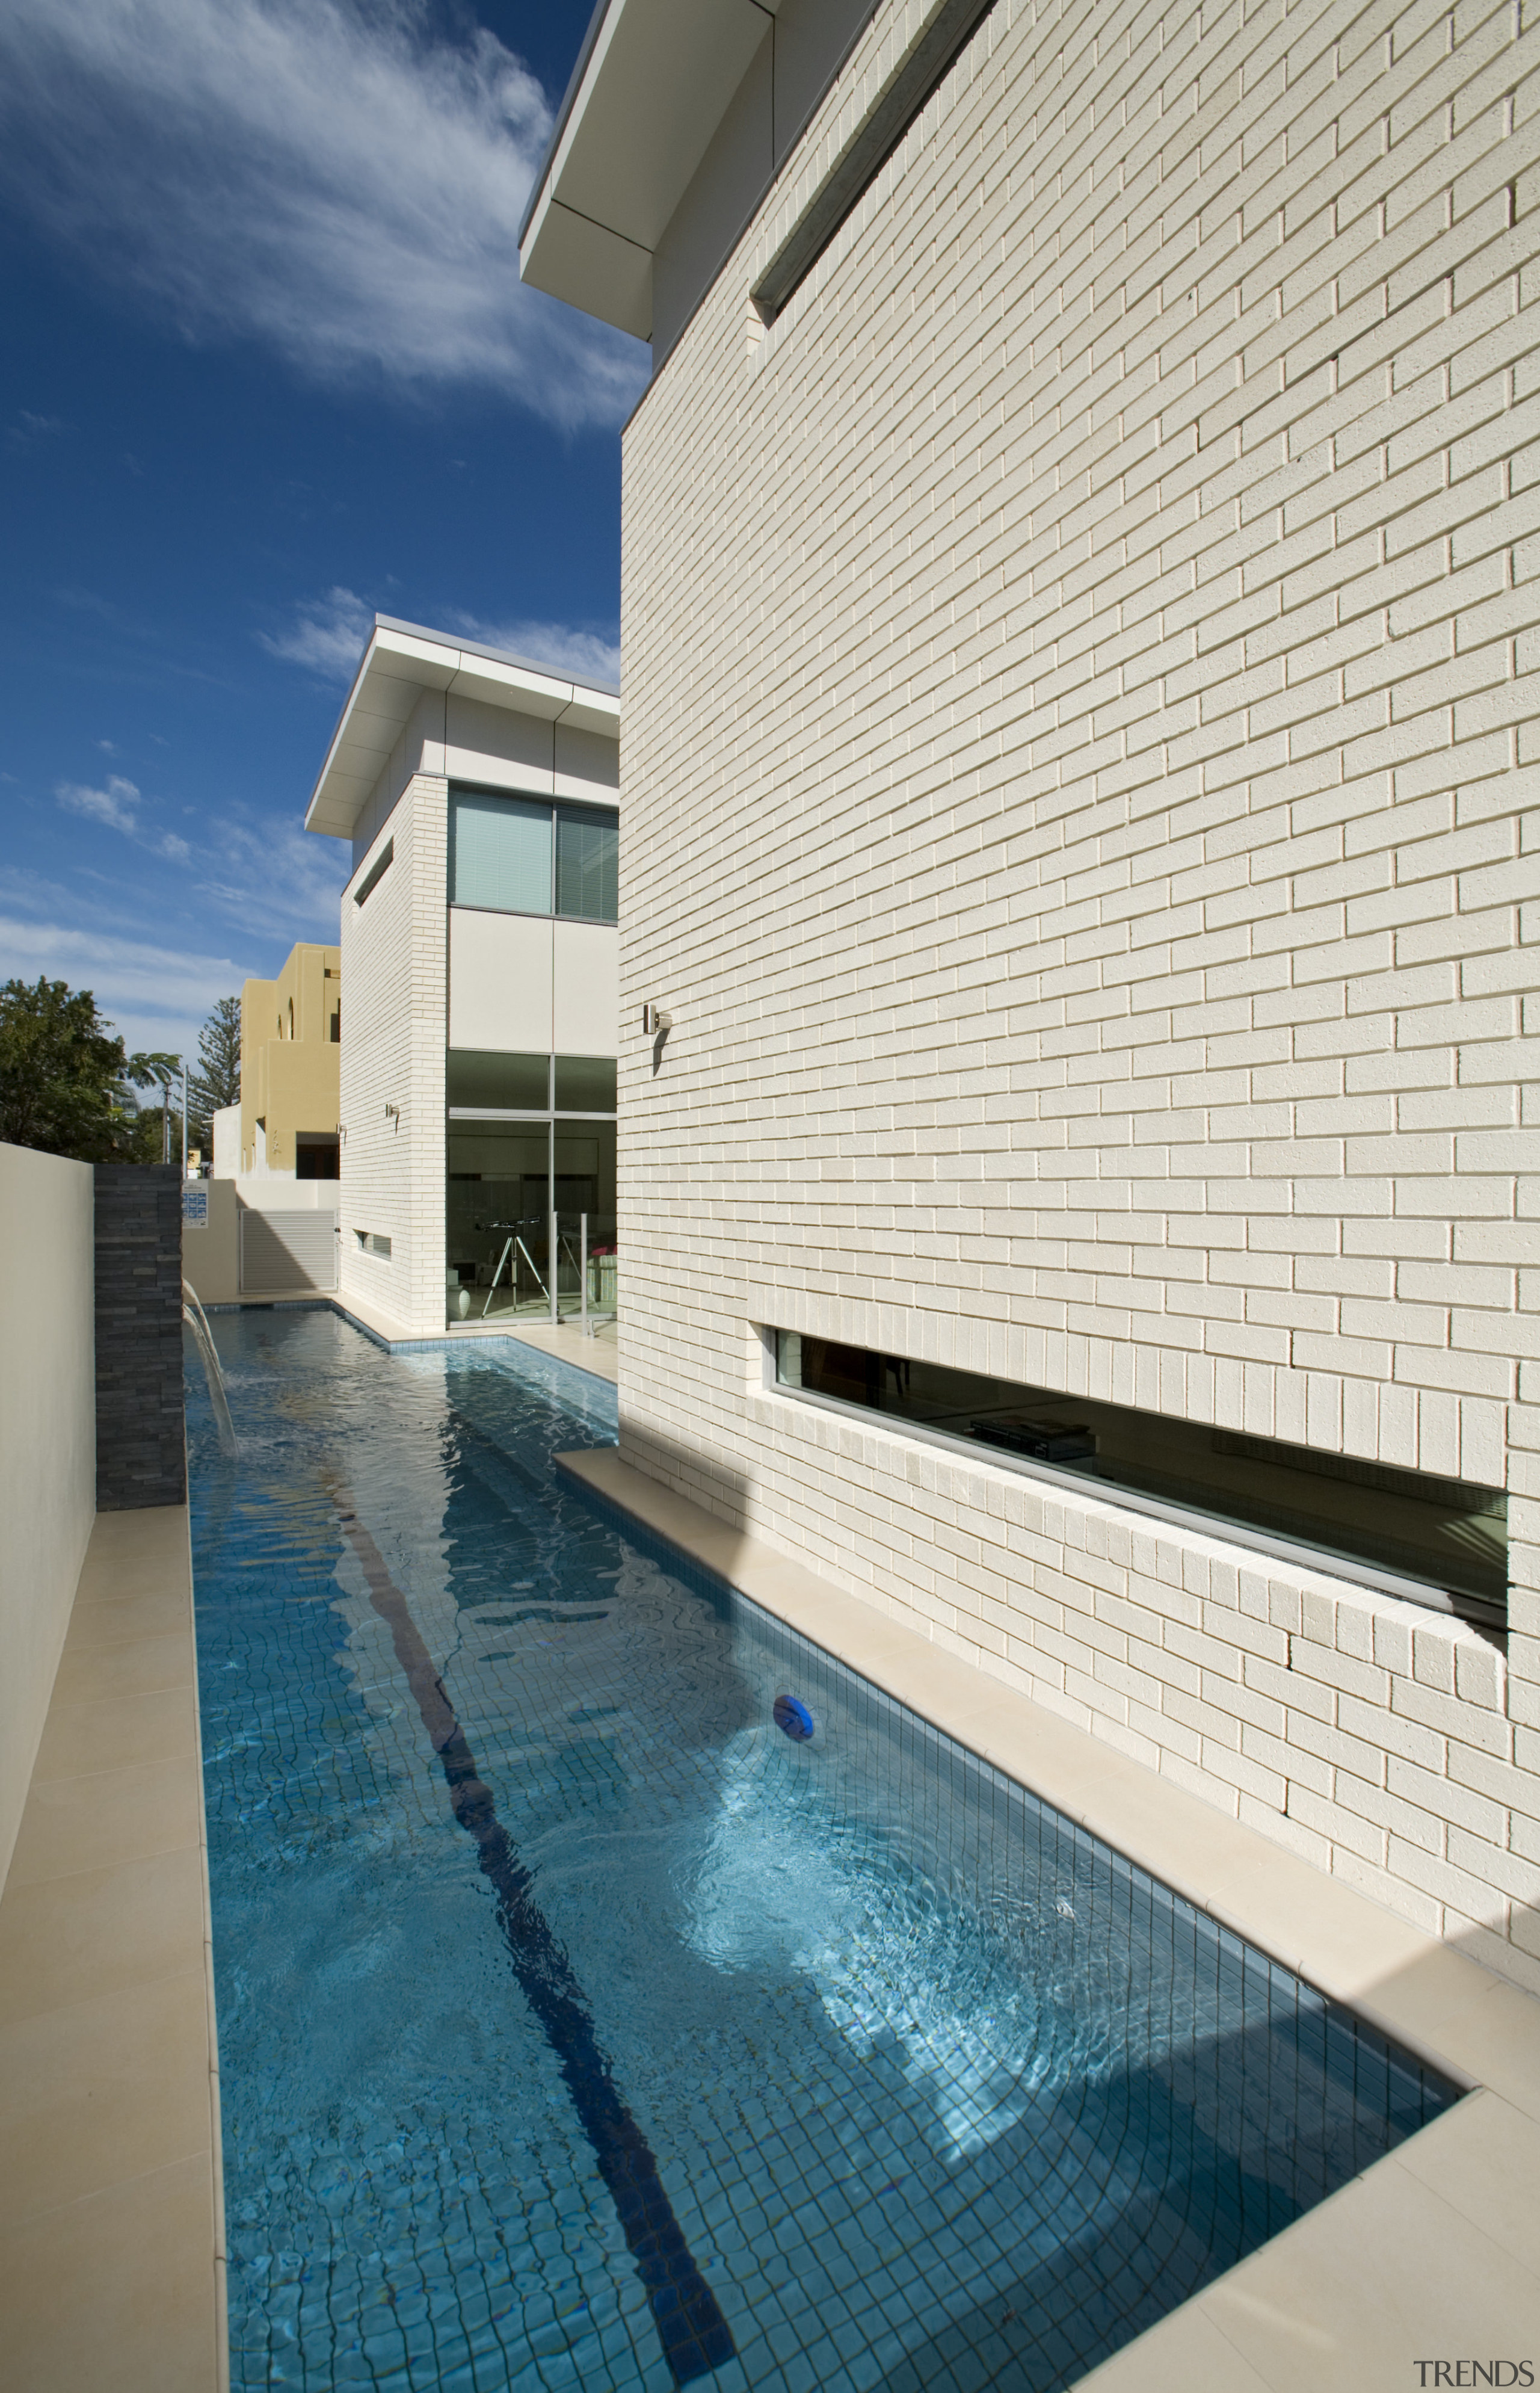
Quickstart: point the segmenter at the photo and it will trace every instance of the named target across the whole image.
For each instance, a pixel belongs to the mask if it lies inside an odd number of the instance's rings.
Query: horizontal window
[[[933,0],[907,47],[895,59],[887,76],[753,288],[751,298],[763,322],[772,323],[846,221],[994,5],[994,0]]]
[[[446,1105],[451,1118],[478,1115],[503,1115],[513,1113],[615,1115],[618,1068],[613,1058],[450,1049],[446,1053]]]
[[[450,1108],[475,1111],[548,1111],[550,1107],[550,1054],[508,1053],[450,1049],[446,1055],[446,1102]]]
[[[390,1259],[392,1254],[392,1240],[389,1236],[356,1229],[355,1235],[359,1249],[386,1260]]]
[[[613,1058],[557,1056],[554,1059],[555,1105],[555,1111],[594,1114],[614,1114],[617,1104],[617,1065]]]
[[[775,1332],[777,1384],[833,1404],[883,1416],[1050,1478],[1093,1484],[1096,1493],[1149,1512],[1233,1533],[1242,1542],[1340,1572],[1397,1594],[1499,1627],[1507,1621],[1507,1503],[1503,1491],[957,1370],[785,1331]]]
[[[450,792],[448,877],[449,903],[466,907],[614,923],[618,918],[619,841],[618,817],[607,810],[457,789]]]
[[[394,843],[392,836],[387,842],[355,894],[354,904],[361,908],[374,890],[393,862]]]

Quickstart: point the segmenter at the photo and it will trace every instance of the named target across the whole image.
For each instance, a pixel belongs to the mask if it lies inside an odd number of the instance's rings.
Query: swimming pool
[[[241,1456],[221,1458],[202,1387],[189,1376],[195,1576],[223,2092],[233,2386],[453,2388],[927,2388],[1053,2393],[1444,2108],[1455,2090],[813,1647],[562,1479],[554,1452],[614,1440],[613,1392],[531,1352],[513,1365],[475,1350],[390,1356],[322,1310],[215,1317]]]

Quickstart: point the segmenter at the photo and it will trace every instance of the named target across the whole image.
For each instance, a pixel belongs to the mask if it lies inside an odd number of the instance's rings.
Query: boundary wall
[[[1508,1973],[1540,1989],[1540,1136],[1528,1041],[1540,1023],[1536,667],[1540,660],[1540,30],[1530,10],[1310,0],[1285,12],[1117,0],[1101,10],[1001,0],[768,331],[748,295],[922,20],[921,0],[883,0],[772,193],[640,405],[624,439],[625,822],[622,1020],[654,999],[673,1015],[663,1050],[631,1040],[622,1062],[622,1453],[640,1469],[856,1587],[940,1642]],[[760,1332],[787,1327],[1507,1490],[1511,1589],[1507,1653],[1428,1612],[938,1453],[766,1390]]]
[[[90,1165],[0,1144],[0,1886],[8,1867],[96,1510],[96,1413],[94,1307],[94,1175]]]

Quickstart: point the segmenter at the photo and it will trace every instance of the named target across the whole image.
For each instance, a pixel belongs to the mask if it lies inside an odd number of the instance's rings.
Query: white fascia
[[[770,26],[779,0],[610,0],[591,33],[521,232],[520,279],[641,338],[651,338],[653,254]]]
[[[377,616],[306,811],[305,829],[320,834],[348,839],[423,690],[443,691],[619,739],[620,699],[614,689],[560,677],[510,654]]]

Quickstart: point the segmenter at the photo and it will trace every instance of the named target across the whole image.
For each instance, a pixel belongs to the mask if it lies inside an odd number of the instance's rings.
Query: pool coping
[[[14,1856],[0,1902],[0,2298],[7,2322],[7,2379],[64,2393],[108,2384],[124,2393],[228,2393],[228,2369],[218,2061],[189,1510],[184,1504],[98,1513],[82,1566]]]
[[[1198,1908],[1465,2088],[1468,2097],[1081,2380],[1106,2393],[1218,2393],[1413,2386],[1417,2362],[1475,2350],[1534,2355],[1540,2337],[1540,2001],[1452,1944],[1440,1942],[1361,1892],[934,1643],[919,1629],[633,1469],[612,1447],[559,1453],[556,1463],[594,1497],[653,1533]],[[1390,2350],[1411,2337],[1416,2353],[1388,2368]]]

